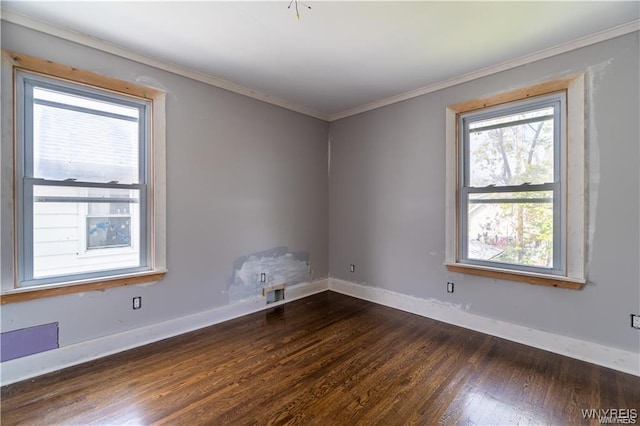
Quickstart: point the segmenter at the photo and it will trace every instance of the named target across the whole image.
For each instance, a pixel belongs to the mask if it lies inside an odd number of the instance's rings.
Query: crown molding
[[[82,45],[89,47],[127,59],[165,71],[204,83],[229,91],[325,121],[329,120],[329,115],[270,95],[199,71],[179,65],[166,62],[140,54],[134,51],[86,34],[46,23],[5,9],[0,9],[1,20],[11,23]]]
[[[329,116],[329,121],[334,121],[393,104],[450,87],[494,74],[574,50],[634,32],[640,31],[640,18],[626,23],[580,38],[529,54],[521,57],[445,80],[403,93],[343,111]]]
[[[198,81],[226,90],[287,109],[322,120],[331,122],[403,101],[487,76],[594,44],[634,32],[640,31],[640,19],[635,20],[583,37],[488,67],[435,83],[403,93],[332,114],[327,114],[270,95],[202,72],[142,55],[131,50],[83,33],[45,23],[5,9],[1,9],[1,19],[8,22],[92,48]]]

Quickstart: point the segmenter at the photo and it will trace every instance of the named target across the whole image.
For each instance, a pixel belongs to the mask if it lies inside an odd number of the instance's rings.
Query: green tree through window
[[[474,112],[461,117],[464,160],[462,180],[465,184],[462,193],[462,202],[466,207],[466,213],[463,223],[463,233],[466,237],[466,257],[471,260],[494,262],[549,269],[554,269],[554,239],[558,237],[555,231],[559,214],[553,214],[559,207],[557,190],[560,191],[558,167],[559,141],[559,102],[555,96],[544,100]]]

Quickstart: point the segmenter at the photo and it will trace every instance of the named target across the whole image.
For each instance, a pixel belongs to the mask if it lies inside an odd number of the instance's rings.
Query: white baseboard
[[[635,375],[640,377],[640,354],[531,328],[481,316],[464,311],[443,302],[431,299],[423,299],[387,290],[346,281],[329,278],[329,289],[336,292],[415,314],[512,341],[609,368]]]
[[[287,299],[266,306],[263,296],[249,299],[203,312],[155,324],[29,356],[0,363],[0,382],[2,386],[24,380],[178,335],[283,304],[327,290],[333,291],[444,322],[581,360],[634,375],[640,376],[640,355],[636,353],[492,319],[463,311],[440,301],[423,299],[386,290],[336,279],[324,279],[287,288]]]
[[[329,286],[329,279],[325,279],[308,283],[304,283],[286,288],[286,300],[266,305],[264,297],[257,297],[195,314],[99,338],[4,362],[0,366],[0,381],[2,386],[31,378],[68,367],[171,337],[277,306],[305,297],[328,290]]]

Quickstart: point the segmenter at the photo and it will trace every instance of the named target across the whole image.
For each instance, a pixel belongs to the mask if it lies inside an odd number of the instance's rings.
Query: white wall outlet
[[[354,273],[355,271],[355,264],[350,264],[350,272]]]
[[[454,291],[454,283],[452,282],[447,282],[447,292],[449,293],[453,293]]]
[[[635,314],[631,314],[631,317],[632,321],[631,325],[633,328],[640,329],[640,315]]]
[[[133,298],[133,303],[132,305],[134,310],[140,309],[141,307],[141,297],[139,296]]]

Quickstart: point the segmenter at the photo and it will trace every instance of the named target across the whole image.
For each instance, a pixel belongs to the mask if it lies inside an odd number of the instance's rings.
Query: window
[[[150,114],[150,102],[140,99],[128,98],[103,91],[20,71],[17,75],[18,121],[21,138],[18,151],[18,171],[21,178],[19,189],[19,210],[20,286],[26,286],[81,279],[116,273],[138,272],[151,269],[148,255],[147,208],[149,174],[146,165],[148,146],[147,124]]]
[[[559,93],[546,97],[463,114],[458,117],[462,153],[461,157],[459,199],[460,212],[459,233],[460,259],[463,263],[499,266],[505,268],[563,275],[561,242],[562,238],[560,230],[564,221],[564,190],[563,135],[565,94]]]
[[[156,90],[47,62],[45,75],[41,66],[45,61],[13,53],[15,86],[15,181],[16,277],[14,289],[3,288],[3,300],[6,293],[46,289],[52,287],[84,285],[80,291],[92,288],[85,286],[98,284],[100,288],[161,279],[164,273],[164,187],[160,185],[164,180],[164,134],[163,130],[164,94]]]
[[[447,232],[447,267],[453,271],[556,286],[579,288],[584,282],[584,267],[583,178],[584,174],[583,151],[583,98],[580,93],[581,78],[572,78],[536,86],[478,101],[473,101],[449,107],[447,112],[448,132],[447,210],[454,218],[448,217]],[[569,152],[574,157],[568,162]],[[576,226],[581,230],[576,237]]]

